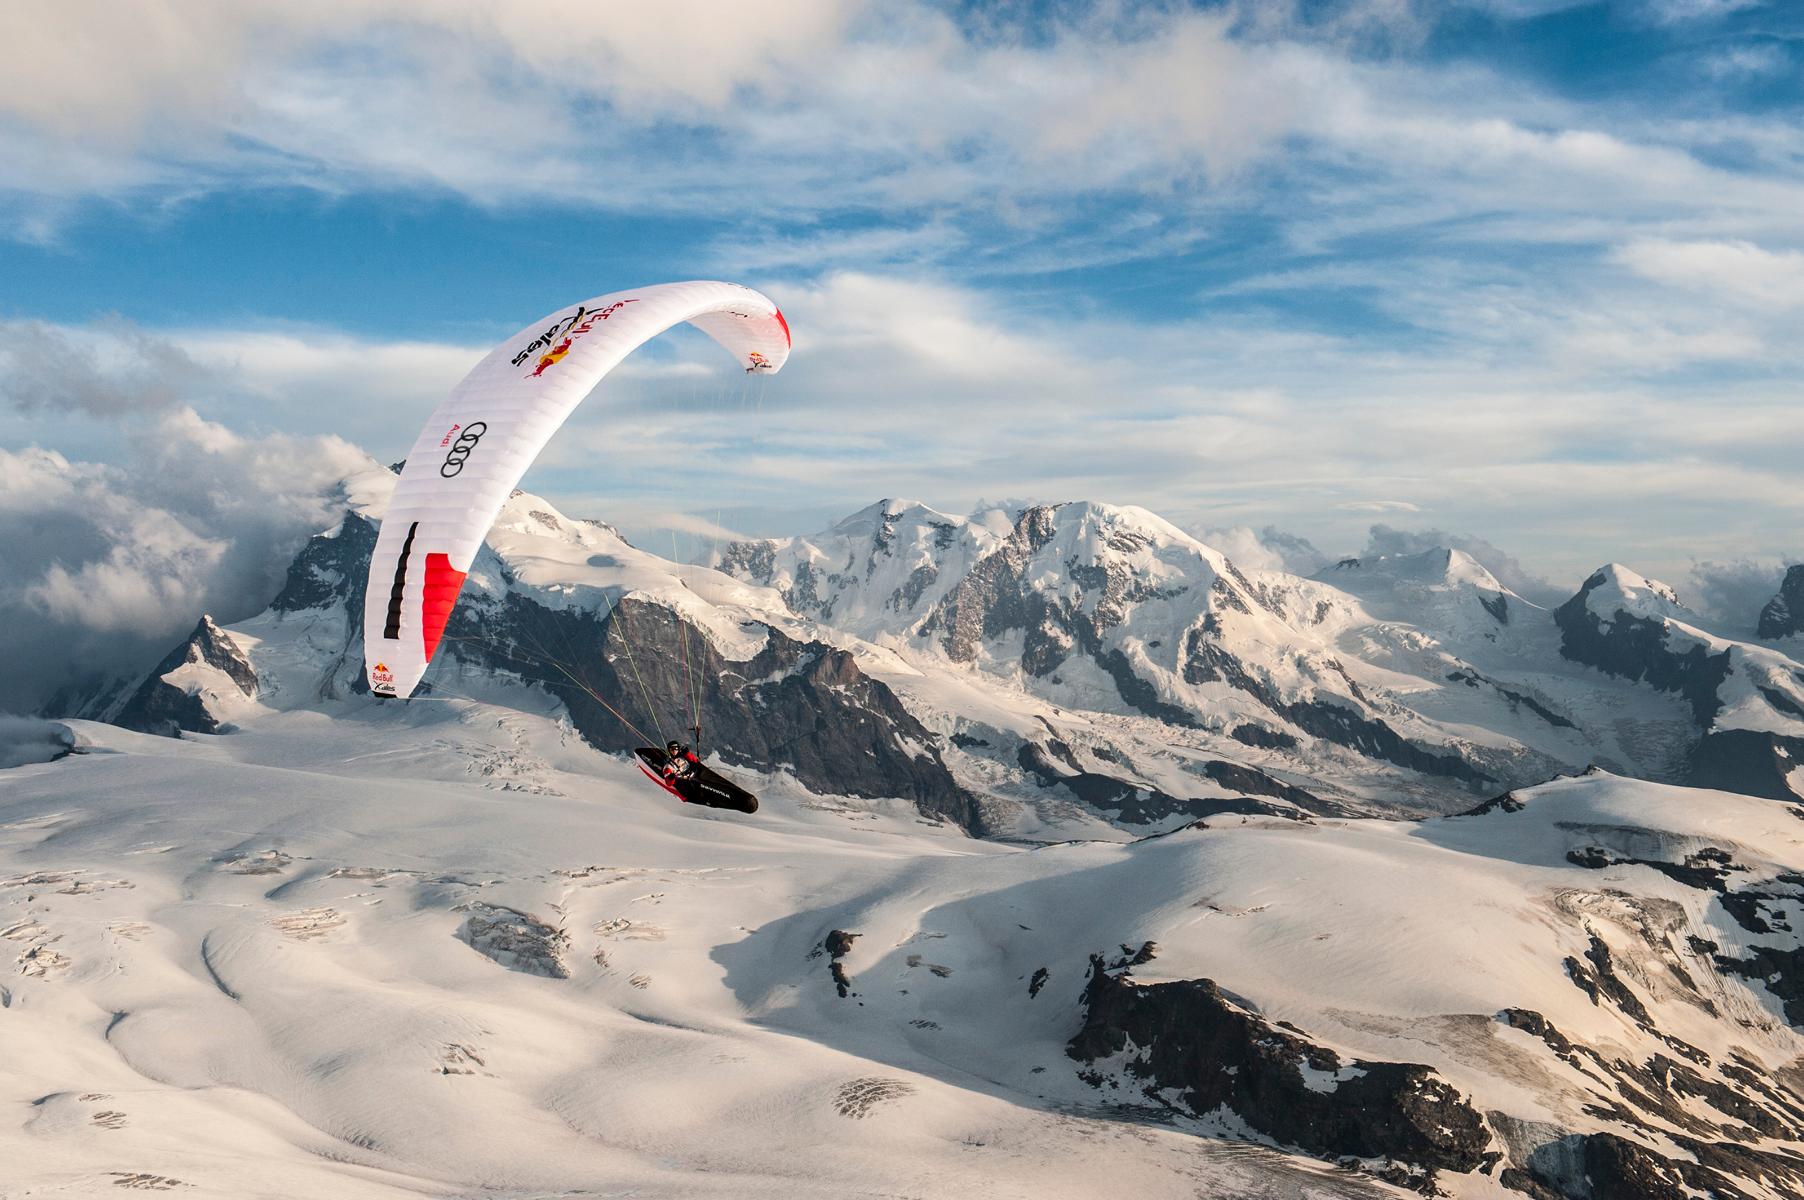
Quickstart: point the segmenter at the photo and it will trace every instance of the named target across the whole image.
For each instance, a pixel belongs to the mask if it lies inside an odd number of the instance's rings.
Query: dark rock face
[[[1151,600],[1176,598],[1187,590],[1187,585],[1162,589],[1108,562],[1083,562],[1073,558],[1063,564],[1064,574],[1080,591],[1078,600],[1041,590],[1025,577],[1033,559],[1057,535],[1057,505],[1026,509],[1003,544],[977,563],[922,624],[922,633],[940,633],[948,656],[959,663],[973,660],[980,642],[1017,631],[1023,634],[1022,666],[1031,676],[1047,677],[1075,653],[1089,657],[1113,678],[1124,703],[1168,723],[1197,727],[1196,714],[1160,699],[1154,686],[1140,676],[1120,649],[1103,647],[1106,632],[1123,622],[1134,607]],[[1109,537],[1108,548],[1122,554],[1137,551],[1149,544],[1142,534],[1118,530]],[[1214,592],[1245,611],[1248,603],[1226,580],[1216,579]]]
[[[851,987],[851,981],[841,960],[849,953],[860,934],[834,928],[809,956],[812,960],[825,954],[829,959],[829,970],[840,998],[850,998],[856,996]]]
[[[1713,952],[1713,961],[1720,972],[1747,978],[1751,984],[1763,985],[1781,1003],[1788,1023],[1804,1029],[1804,948],[1798,944],[1800,931],[1793,929],[1787,912],[1804,900],[1804,875],[1785,873],[1768,882],[1736,891],[1722,890],[1721,905],[1745,931],[1773,944],[1749,944],[1742,958]]]
[[[1797,564],[1788,568],[1778,593],[1763,608],[1759,615],[1757,633],[1760,638],[1771,640],[1793,636],[1804,632],[1804,564]]]
[[[1694,747],[1688,761],[1686,782],[1691,786],[1709,788],[1786,801],[1804,799],[1791,787],[1790,776],[1804,761],[1804,738],[1751,730],[1716,730],[1705,734]]]
[[[1320,1156],[1387,1159],[1429,1170],[1471,1171],[1481,1166],[1491,1135],[1479,1113],[1452,1087],[1422,1065],[1357,1061],[1343,1063],[1336,1054],[1233,1003],[1208,979],[1141,985],[1105,968],[1102,956],[1093,956],[1090,980],[1084,994],[1085,1023],[1066,1048],[1072,1059],[1089,1064],[1129,1051],[1126,1069],[1154,1099],[1165,1090],[1181,1091],[1183,1107],[1199,1117],[1225,1107],[1263,1135]]]
[[[935,551],[946,551],[958,537],[958,524],[949,521],[926,519],[911,505],[891,511],[896,501],[885,499],[868,511],[874,523],[868,544],[852,548],[846,562],[836,570],[823,570],[806,561],[795,565],[789,585],[778,589],[793,612],[830,622],[843,592],[874,576],[880,557],[894,557],[899,539],[898,528],[908,521],[922,521],[931,532]],[[774,542],[766,541],[737,541],[728,543],[721,552],[719,570],[767,586],[776,586],[777,565]],[[932,562],[915,567],[907,580],[884,599],[885,607],[898,613],[911,613],[924,594],[939,579],[939,567]],[[862,553],[863,569],[857,567]]]
[[[1538,1156],[1526,1171],[1515,1167],[1504,1171],[1499,1181],[1538,1200],[1543,1196],[1560,1200],[1693,1200],[1698,1196],[1732,1198],[1749,1196],[1744,1183],[1758,1181],[1782,1195],[1795,1195],[1804,1178],[1798,1159],[1727,1142],[1706,1143],[1678,1136],[1674,1140],[1698,1157],[1696,1162],[1666,1156],[1646,1146],[1610,1132],[1571,1135],[1558,1146],[1563,1154]],[[1569,1164],[1558,1160],[1577,1159]]]
[[[341,599],[355,608],[351,614],[355,627],[361,628],[364,589],[360,585],[367,574],[369,561],[377,541],[377,527],[357,513],[347,512],[335,532],[313,536],[291,563],[281,590],[271,603],[271,608],[282,614],[328,607]]]
[[[163,678],[184,665],[197,664],[220,669],[246,696],[255,697],[259,684],[254,669],[239,649],[208,616],[203,616],[191,636],[162,660],[124,704],[113,722],[123,727],[173,737],[183,732],[218,733],[222,725],[201,697]]]
[[[1804,900],[1804,875],[1786,872],[1773,879],[1738,888],[1731,886],[1746,877],[1747,868],[1736,862],[1728,851],[1706,845],[1675,862],[1616,854],[1592,845],[1567,852],[1567,861],[1590,870],[1635,864],[1656,870],[1684,886],[1715,893],[1722,907],[1747,933],[1776,944],[1749,944],[1741,957],[1723,954],[1716,943],[1692,936],[1689,943],[1694,953],[1707,955],[1720,973],[1747,978],[1780,1000],[1788,1023],[1804,1029],[1804,952],[1788,913]],[[1568,976],[1596,1002],[1606,997],[1645,1028],[1653,1028],[1647,1010],[1613,971],[1609,949],[1594,935],[1587,956],[1590,966],[1570,958],[1566,960]],[[1676,961],[1666,965],[1673,978],[1686,979],[1684,970]],[[1796,1111],[1800,1127],[1804,1129],[1804,1107]],[[1714,1015],[1714,1005],[1702,1004]]]
[[[730,764],[762,770],[789,769],[803,785],[819,793],[912,800],[924,814],[952,821],[974,834],[984,828],[976,801],[957,784],[941,758],[936,737],[913,717],[886,685],[865,675],[851,654],[819,642],[801,643],[768,626],[759,626],[766,639],[763,649],[749,661],[728,660],[700,633],[669,608],[627,597],[606,613],[549,609],[510,591],[498,604],[463,604],[454,612],[442,655],[515,674],[562,699],[583,737],[602,750],[623,751],[675,734],[693,711],[701,714],[706,742]]]
[[[1561,653],[1568,659],[1684,697],[1689,702],[1699,727],[1708,727],[1721,708],[1718,690],[1730,671],[1730,652],[1709,653],[1704,645],[1695,643],[1681,650],[1668,645],[1668,627],[1665,621],[1618,612],[1607,622],[1600,621],[1588,606],[1591,592],[1607,583],[1608,575],[1601,570],[1589,577],[1578,593],[1555,610],[1554,619],[1562,635]]]
[[[819,642],[801,643],[763,625],[765,647],[748,662],[725,659],[701,633],[666,606],[625,599],[605,613],[548,609],[510,589],[497,594],[467,592],[452,616],[438,658],[515,675],[563,700],[583,738],[604,751],[624,751],[686,733],[682,727],[699,711],[707,741],[730,764],[766,771],[786,769],[815,793],[912,800],[924,814],[982,832],[977,801],[955,782],[940,756],[937,738],[908,713],[888,686],[865,675],[851,654]],[[294,561],[271,609],[286,618],[343,607],[346,619],[342,663],[360,655],[363,585],[376,539],[376,525],[350,512],[332,534],[313,537]],[[194,635],[159,664],[116,719],[123,726],[173,734],[180,729],[215,733],[220,726],[201,701],[160,678],[185,662],[202,661],[224,670],[250,696],[258,686],[251,666],[210,620],[204,618]]]
[[[796,566],[790,586],[778,590],[793,612],[830,622],[839,597],[839,590],[846,577],[843,573],[822,571],[805,561]],[[719,570],[766,586],[775,586],[776,560],[774,545],[769,541],[730,542],[722,549]]]
[[[1682,782],[1689,785],[1789,801],[1801,798],[1788,779],[1804,756],[1804,738],[1763,731],[1711,728],[1723,707],[1719,690],[1735,668],[1729,648],[1713,653],[1699,641],[1674,638],[1667,622],[1620,612],[1603,621],[1586,604],[1589,593],[1607,581],[1601,570],[1588,579],[1580,592],[1555,611],[1565,657],[1685,698],[1700,732],[1690,752]],[[1755,685],[1777,714],[1790,714],[1797,702],[1776,688]]]
[[[1453,817],[1482,816],[1497,811],[1508,813],[1519,813],[1527,807],[1514,792],[1505,792],[1486,801],[1465,812],[1449,815]]]
[[[1151,786],[1083,769],[1065,744],[1054,738],[1045,744],[1026,743],[1017,752],[1017,763],[1043,787],[1063,786],[1087,805],[1114,813],[1115,819],[1125,824],[1147,825],[1178,815],[1193,819],[1226,813],[1277,816],[1296,820],[1296,810],[1256,799],[1261,796],[1286,801],[1310,814],[1331,815],[1341,810],[1303,789],[1282,782],[1255,768],[1219,760],[1203,763],[1203,774],[1223,787],[1243,794],[1237,797],[1177,797]]]
[[[1236,726],[1229,731],[1229,736],[1242,743],[1256,748],[1288,750],[1296,748],[1299,743],[1294,736],[1283,731],[1249,723]]]
[[[1333,811],[1332,807],[1305,790],[1282,782],[1256,768],[1219,760],[1204,763],[1204,773],[1221,786],[1248,795],[1265,796],[1290,802],[1308,811],[1324,813]]]
[[[1616,974],[1610,948],[1601,938],[1593,934],[1583,962],[1573,957],[1566,958],[1564,964],[1570,979],[1589,996],[1594,1006],[1607,997],[1616,1007],[1645,1028],[1651,1028],[1651,1017],[1640,1000]]]
[[[1026,630],[1023,658],[1024,669],[1036,676],[1049,675],[1071,650],[1073,641],[1060,614],[1039,594],[1022,586],[1025,571],[1033,555],[1046,546],[1056,533],[1052,507],[1030,508],[1019,518],[1011,534],[998,549],[978,562],[931,616],[923,631],[943,630],[946,652],[954,661],[971,662],[981,641],[1014,630]]]
[[[1542,1041],[1555,1055],[1596,1081],[1589,1111],[1631,1133],[1654,1129],[1697,1160],[1670,1157],[1610,1130],[1579,1135],[1540,1125],[1529,1138],[1523,1124],[1493,1113],[1490,1118],[1510,1142],[1515,1163],[1500,1174],[1500,1183],[1540,1200],[1597,1200],[1601,1197],[1679,1200],[1697,1195],[1747,1197],[1749,1185],[1762,1184],[1781,1195],[1796,1195],[1804,1181],[1804,1159],[1786,1148],[1755,1145],[1763,1138],[1782,1143],[1794,1142],[1804,1130],[1804,1105],[1782,1079],[1769,1079],[1756,1063],[1736,1056],[1715,1066],[1722,1079],[1710,1079],[1691,1066],[1660,1054],[1638,1064],[1572,1041],[1535,1010],[1505,1009],[1497,1019]],[[1708,1056],[1670,1037],[1666,1040],[1704,1067],[1710,1066]]]

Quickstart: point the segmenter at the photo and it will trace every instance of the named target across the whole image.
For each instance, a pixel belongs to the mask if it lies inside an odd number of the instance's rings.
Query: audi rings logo
[[[457,476],[487,429],[486,422],[476,421],[465,427],[452,444],[440,469],[440,475],[448,479]]]

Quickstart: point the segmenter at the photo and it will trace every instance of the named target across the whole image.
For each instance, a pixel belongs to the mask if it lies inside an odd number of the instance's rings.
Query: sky
[[[0,9],[0,561],[0,623],[32,673],[138,657],[207,610],[230,620],[257,609],[298,538],[334,520],[334,482],[361,461],[398,459],[435,403],[494,342],[571,301],[645,282],[722,277],[765,289],[790,316],[796,351],[782,374],[749,388],[705,339],[673,335],[645,349],[580,410],[524,482],[569,512],[612,520],[645,545],[691,555],[699,531],[806,533],[886,495],[962,513],[981,501],[1090,499],[1148,507],[1259,566],[1295,565],[1297,538],[1327,556],[1451,543],[1473,547],[1537,597],[1556,598],[1605,561],[1622,561],[1745,623],[1804,544],[1804,5],[1784,0],[1280,0],[1182,4],[786,0],[625,2],[401,0],[14,1]]]

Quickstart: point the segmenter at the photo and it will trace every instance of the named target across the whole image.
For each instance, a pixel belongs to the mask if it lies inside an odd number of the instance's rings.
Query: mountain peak
[[[1789,566],[1778,592],[1763,608],[1759,616],[1758,635],[1761,639],[1774,640],[1804,633],[1804,563]]]
[[[884,498],[837,521],[832,528],[833,533],[848,536],[869,535],[886,526],[892,526],[905,516],[921,523],[963,525],[966,519],[939,512],[921,501],[905,498]]]
[[[1435,547],[1416,553],[1346,558],[1318,573],[1315,578],[1339,586],[1355,585],[1363,579],[1378,583],[1423,585],[1433,588],[1469,587],[1503,594],[1509,591],[1491,572],[1466,551],[1449,547]]]
[[[1608,563],[1588,577],[1578,593],[1591,611],[1606,619],[1618,613],[1641,618],[1660,620],[1671,619],[1692,620],[1692,615],[1669,585],[1647,578],[1618,563]]]

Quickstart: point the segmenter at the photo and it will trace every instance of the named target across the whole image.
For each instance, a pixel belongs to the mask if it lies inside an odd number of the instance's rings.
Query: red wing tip
[[[786,346],[792,347],[793,344],[790,330],[786,320],[780,309],[774,309],[774,314],[775,318],[779,323],[785,335],[786,341]]]

